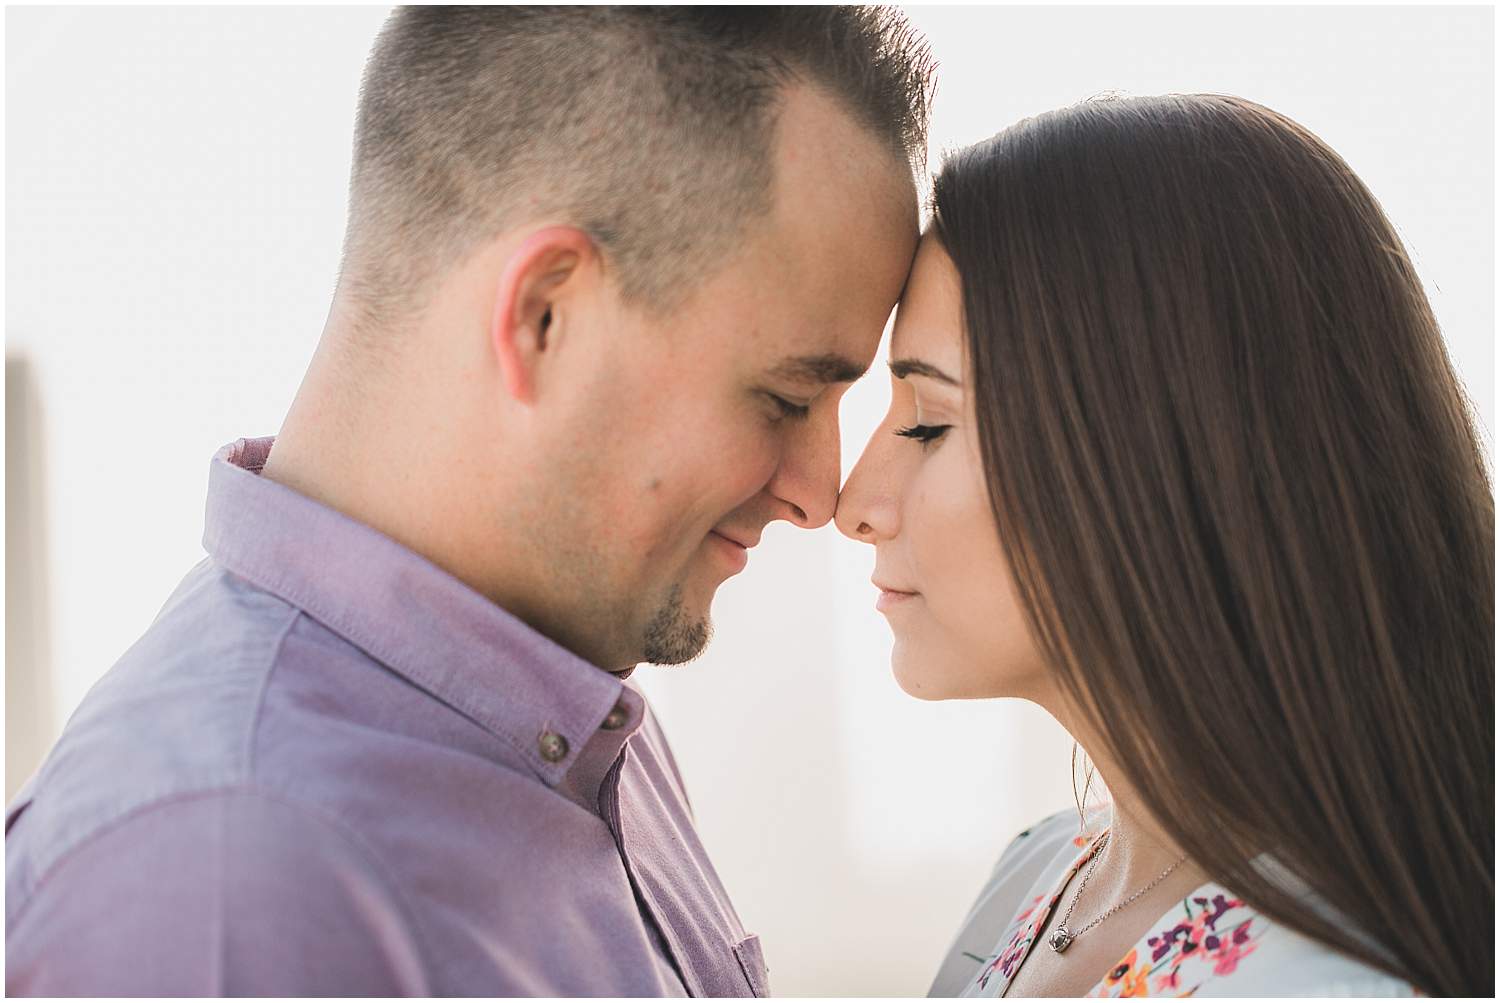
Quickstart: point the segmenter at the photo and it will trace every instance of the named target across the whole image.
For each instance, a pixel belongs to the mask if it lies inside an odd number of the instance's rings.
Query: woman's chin
[[[898,675],[897,680],[899,686],[907,694],[922,700],[933,701],[940,701],[947,698],[934,690],[925,689],[920,681],[913,680],[909,681]]]
[[[943,682],[941,675],[933,672],[929,667],[924,667],[921,660],[901,651],[899,643],[892,656],[892,673],[899,687],[909,695],[922,700],[935,701],[949,699],[955,696]]]
[[[922,700],[931,701],[986,699],[1024,695],[1026,691],[1018,683],[1018,679],[994,671],[976,657],[972,663],[959,661],[951,653],[946,660],[930,653],[925,656],[917,648],[898,639],[892,651],[891,662],[892,675],[900,688],[909,695]]]

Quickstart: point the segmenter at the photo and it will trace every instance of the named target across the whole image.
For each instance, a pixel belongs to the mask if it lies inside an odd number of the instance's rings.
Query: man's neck
[[[336,333],[327,332],[287,415],[262,472],[264,476],[380,532],[427,559],[491,599],[496,572],[519,580],[521,569],[493,569],[494,553],[475,558],[475,545],[464,536],[478,492],[461,480],[475,469],[475,457],[465,457],[450,435],[464,422],[462,403],[449,396],[446,412],[423,404],[425,389],[411,381],[391,381],[352,363]],[[490,525],[492,535],[502,527]]]

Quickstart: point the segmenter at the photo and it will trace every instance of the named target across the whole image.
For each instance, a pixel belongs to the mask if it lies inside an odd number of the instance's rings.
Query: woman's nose
[[[839,494],[834,519],[836,526],[843,535],[857,542],[874,544],[878,538],[893,536],[897,528],[895,506],[886,485],[880,481],[878,458],[871,455],[873,442],[867,446]]]
[[[851,488],[854,482],[853,473],[841,489],[837,502],[834,519],[835,524],[841,534],[858,542],[869,542],[868,535],[870,530],[867,522],[854,513],[856,505],[852,497]]]

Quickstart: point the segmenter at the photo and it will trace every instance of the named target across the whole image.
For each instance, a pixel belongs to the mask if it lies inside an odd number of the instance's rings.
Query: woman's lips
[[[873,582],[880,591],[876,604],[877,610],[884,612],[918,597],[919,593],[911,592],[897,589],[879,582]]]

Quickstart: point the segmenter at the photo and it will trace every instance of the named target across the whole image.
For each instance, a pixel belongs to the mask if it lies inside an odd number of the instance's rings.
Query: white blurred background
[[[6,799],[34,768],[88,688],[143,631],[181,575],[199,558],[208,457],[230,439],[276,432],[317,341],[337,271],[357,79],[386,8],[36,8],[6,10]],[[762,935],[775,989],[781,995],[919,995],[997,852],[1017,830],[1072,801],[1068,737],[1037,708],[1012,701],[930,705],[903,696],[889,676],[889,630],[873,608],[872,553],[825,528],[811,534],[773,526],[746,571],[720,590],[712,651],[693,666],[639,671],[680,757],[705,840],[749,929]],[[909,7],[941,62],[932,154],[986,137],[1018,118],[1112,89],[1135,94],[1205,90],[1242,94],[1292,116],[1331,143],[1375,191],[1408,243],[1490,441],[1494,410],[1494,11],[1488,8]],[[843,409],[846,473],[886,406],[886,381],[872,377],[849,392]]]

